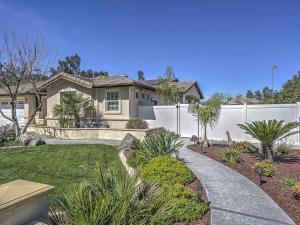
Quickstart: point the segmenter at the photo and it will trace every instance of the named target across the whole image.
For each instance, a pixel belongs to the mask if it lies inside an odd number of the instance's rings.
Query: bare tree
[[[0,44],[0,88],[4,89],[9,97],[11,108],[11,118],[0,109],[0,114],[14,125],[17,139],[21,134],[25,133],[29,125],[33,120],[38,111],[40,111],[42,106],[41,95],[39,91],[39,81],[45,77],[48,65],[46,64],[47,59],[43,40],[40,38],[34,38],[30,40],[26,34],[21,40],[15,34],[9,35],[5,33]],[[36,106],[33,112],[29,117],[25,125],[21,127],[17,115],[17,100],[20,95],[24,94],[24,86],[30,86],[36,98]]]

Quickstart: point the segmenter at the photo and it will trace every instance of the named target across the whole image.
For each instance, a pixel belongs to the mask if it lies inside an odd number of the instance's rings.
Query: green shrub
[[[170,201],[169,202],[174,211],[172,216],[174,222],[190,222],[194,220],[202,217],[209,209],[209,207],[207,203],[202,202],[198,202],[194,200],[181,197],[179,198],[170,199]]]
[[[145,158],[143,153],[141,152],[143,151],[138,151],[134,150],[136,151],[132,151],[128,157],[127,161],[129,166],[134,168],[138,168],[138,167],[143,165],[147,163],[148,162]]]
[[[165,195],[167,201],[170,205],[173,210],[173,215],[172,217],[174,222],[189,222],[196,219],[201,218],[207,211],[209,208],[207,203],[201,202],[198,201],[196,194],[192,189],[184,186],[180,184],[177,184],[173,185],[163,185],[162,188]]]
[[[300,182],[299,182],[295,184],[292,189],[293,194],[295,198],[295,199],[300,200]]]
[[[260,168],[262,171],[262,175],[266,176],[267,177],[271,177],[275,174],[275,170],[274,165],[271,161],[265,160],[264,161],[258,162],[255,163],[252,167],[252,169],[256,172],[258,172]]]
[[[126,127],[126,129],[148,129],[148,123],[145,121],[139,118],[129,118],[131,119],[127,122]]]
[[[296,185],[295,184],[298,182],[294,179],[292,178],[284,178],[282,182],[284,186],[288,187],[292,187]]]
[[[239,158],[241,153],[238,149],[231,147],[230,148],[226,148],[220,151],[219,155],[223,158],[223,160],[229,164],[230,165],[235,165],[237,162]]]
[[[282,143],[278,145],[276,149],[276,151],[283,155],[287,155],[288,154],[290,150],[290,146],[285,143]]]
[[[143,179],[148,182],[155,182],[159,184],[160,185],[165,185],[170,184],[168,185],[180,184],[185,185],[192,182],[195,178],[194,174],[182,163],[176,159],[169,156],[158,156],[147,163],[144,167],[141,173],[142,179]]]
[[[183,186],[185,185],[180,184],[177,184],[173,185],[162,185],[162,188],[167,197],[170,199],[184,197],[184,198],[197,200],[197,197],[195,192],[190,188]]]
[[[254,145],[249,142],[245,141],[241,142],[233,142],[232,147],[242,152],[247,153],[257,153],[258,150],[257,149]]]
[[[156,131],[146,137],[145,140],[135,142],[133,148],[134,148],[136,152],[129,157],[129,161],[131,162],[131,166],[135,167],[142,166],[153,158],[158,156],[165,155],[170,155],[174,154],[183,146],[182,141],[179,140],[180,138],[181,137],[172,132],[167,131],[164,129],[160,129],[162,130]]]

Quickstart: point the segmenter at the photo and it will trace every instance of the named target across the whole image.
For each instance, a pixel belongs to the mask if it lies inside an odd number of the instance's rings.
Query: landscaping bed
[[[275,174],[271,177],[263,177],[263,183],[261,187],[297,224],[300,224],[300,200],[296,200],[294,197],[290,187],[286,187],[283,183],[283,179],[288,178],[292,178],[295,180],[300,181],[300,150],[290,150],[289,154],[285,156],[280,157],[274,164],[275,168]],[[253,164],[263,160],[259,154],[247,153],[241,153],[239,161],[237,164],[229,166],[223,159],[219,154],[224,148],[217,146],[212,146],[209,148],[202,148],[202,152],[200,151],[200,147],[195,145],[187,146],[192,150],[219,162],[235,170],[243,175],[255,183],[259,186],[260,182],[259,176],[254,172],[252,168]]]
[[[50,203],[52,203],[55,198],[59,196],[69,187],[80,183],[84,179],[94,180],[97,174],[96,169],[98,164],[103,167],[115,169],[119,173],[126,173],[119,159],[118,154],[119,151],[114,147],[105,145],[44,145],[36,147],[23,147],[11,149],[0,149],[0,184],[6,183],[18,179],[27,180],[51,185],[55,187],[55,191],[50,194]]]
[[[177,158],[178,151],[183,145],[176,134],[163,130],[162,130],[149,136],[144,141],[139,141],[135,140],[133,146],[132,150],[123,151],[124,156],[127,158],[127,163],[138,171],[138,174],[141,179],[141,181],[147,184],[152,183],[156,183],[163,194],[165,201],[172,211],[170,218],[170,223],[179,225],[188,224],[199,224],[206,225],[210,224],[209,206],[205,192],[200,182],[186,165]]]

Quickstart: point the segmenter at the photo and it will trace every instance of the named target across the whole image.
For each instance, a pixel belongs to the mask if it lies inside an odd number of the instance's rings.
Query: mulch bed
[[[297,200],[294,198],[290,188],[286,187],[282,184],[282,180],[287,177],[297,179],[300,183],[300,150],[291,150],[288,155],[284,157],[279,159],[275,164],[275,174],[272,178],[264,177],[264,181],[265,181],[261,187],[297,224],[300,224],[300,200]],[[242,153],[240,162],[235,165],[230,167],[243,175],[255,183],[259,186],[259,178],[255,172],[251,168],[254,163],[263,160],[258,154]],[[203,148],[201,153],[199,147],[195,145],[190,145],[189,148],[194,151],[200,153],[225,165],[228,166],[218,154],[222,148],[218,146],[213,146],[207,149]]]

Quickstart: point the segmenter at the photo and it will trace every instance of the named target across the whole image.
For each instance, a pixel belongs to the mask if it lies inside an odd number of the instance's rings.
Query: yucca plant
[[[284,124],[284,121],[278,121],[274,119],[275,120],[271,120],[265,121],[267,120],[259,121],[255,121],[251,123],[242,124],[238,124],[238,125],[241,129],[245,130],[245,132],[261,142],[263,157],[273,162],[274,160],[274,144],[276,140],[279,140],[287,137],[294,134],[298,133],[300,131],[296,131],[292,132],[290,131],[299,126],[299,122],[291,122]]]
[[[53,109],[53,113],[54,117],[58,118],[59,123],[61,128],[62,127],[76,127],[76,128],[80,127],[80,118],[83,114],[86,109],[90,107],[90,102],[92,101],[88,98],[83,97],[83,94],[71,93],[63,96],[62,100],[60,104],[56,104]]]
[[[177,157],[178,150],[183,146],[181,139],[180,141],[180,136],[172,132],[168,131],[164,129],[154,132],[145,138],[145,140],[135,142],[134,147],[135,151],[129,158],[130,164],[134,167],[141,166],[149,161],[155,157],[165,155],[173,155]]]
[[[85,181],[81,183],[79,187],[74,187],[68,190],[56,203],[50,214],[50,225],[125,225],[170,224],[172,210],[166,201],[162,193],[155,184],[146,184],[139,182],[137,177],[130,177],[126,175],[117,175],[116,172],[99,170],[99,175],[95,182],[91,183]]]

